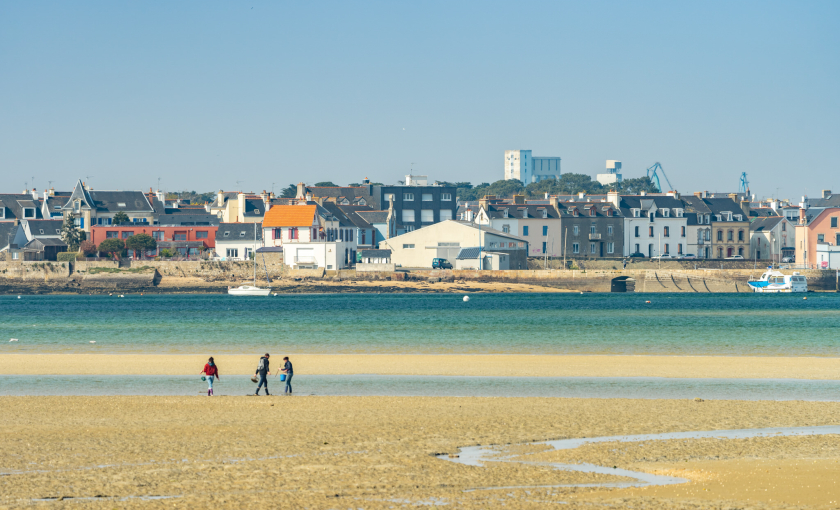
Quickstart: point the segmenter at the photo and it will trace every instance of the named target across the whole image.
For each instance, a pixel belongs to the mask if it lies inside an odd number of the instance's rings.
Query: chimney
[[[307,191],[305,194],[305,201],[308,202],[312,201],[312,196],[313,198],[311,191]]]
[[[806,209],[802,208],[800,208],[799,213],[799,224],[801,225],[805,225],[806,223]]]
[[[306,188],[303,182],[297,184],[297,193],[295,198],[300,199],[304,199],[306,196]]]
[[[708,191],[704,190],[702,193],[702,197],[700,198],[708,198]]]
[[[544,197],[544,199],[548,200],[549,198],[549,193],[547,192],[545,192]]]
[[[513,195],[513,203],[516,205],[524,205],[525,203],[525,195]]]
[[[55,196],[55,191],[53,187],[52,186],[49,190],[49,196]]]
[[[618,192],[614,190],[610,190],[607,194],[607,202],[610,202],[617,210],[619,207],[619,202],[620,198]]]
[[[749,200],[745,198],[745,199],[740,201],[740,206],[748,220],[749,222],[750,210],[750,202]]]
[[[32,196],[34,200],[37,200],[38,198],[38,196],[36,188],[33,187],[32,190]]]
[[[702,198],[702,192],[696,192],[695,191],[694,196],[698,198]]]
[[[831,195],[831,190],[822,190],[822,198],[824,199],[828,199]]]
[[[646,196],[647,194],[647,192],[645,191],[641,191],[640,194],[642,196]]]
[[[224,205],[224,194],[222,190],[219,190],[217,194],[217,203],[220,208]]]
[[[245,193],[239,192],[237,196],[238,210],[236,220],[238,222],[245,222]]]
[[[578,194],[578,198],[580,199],[584,199],[586,195],[586,193],[584,192],[579,192]]]
[[[729,193],[727,196],[732,200],[736,202],[738,202],[738,195],[735,193]]]
[[[559,211],[559,197],[555,196],[550,196],[549,198],[548,196],[550,206],[554,208],[555,210]]]

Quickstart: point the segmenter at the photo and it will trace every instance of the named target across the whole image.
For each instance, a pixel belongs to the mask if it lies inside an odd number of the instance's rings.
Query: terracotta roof
[[[312,226],[317,209],[317,205],[275,205],[264,215],[263,225],[266,227],[289,227]]]

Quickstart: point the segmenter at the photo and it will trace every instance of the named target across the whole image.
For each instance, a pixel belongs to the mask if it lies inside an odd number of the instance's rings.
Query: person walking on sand
[[[215,363],[213,357],[210,357],[207,363],[200,374],[204,374],[208,383],[208,396],[213,396],[213,383],[215,378],[220,379],[220,376],[218,367]]]
[[[292,395],[292,389],[291,382],[293,375],[293,366],[288,357],[284,357],[284,368],[277,371],[286,373],[286,384],[284,394]]]
[[[264,386],[265,388],[265,395],[269,395],[267,384],[267,374],[270,374],[269,361],[270,356],[267,352],[262,358],[261,356],[259,363],[255,376],[259,376],[259,382],[256,391],[255,395],[259,395],[260,388]]]

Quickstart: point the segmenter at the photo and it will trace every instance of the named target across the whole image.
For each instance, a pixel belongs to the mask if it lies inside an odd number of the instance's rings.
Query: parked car
[[[685,259],[695,259],[697,258],[695,254],[685,254],[681,256],[678,258]]]
[[[445,259],[441,258],[434,258],[432,266],[433,269],[452,269],[452,264]]]
[[[670,259],[675,258],[668,254],[661,254],[661,255],[653,257],[650,258],[652,259]]]
[[[634,258],[644,258],[645,256],[643,253],[637,252],[629,255],[629,257]]]
[[[795,262],[795,257],[783,257],[781,261],[785,263],[791,263]]]
[[[744,257],[741,255],[735,255],[733,256],[724,258],[727,260],[744,260]]]

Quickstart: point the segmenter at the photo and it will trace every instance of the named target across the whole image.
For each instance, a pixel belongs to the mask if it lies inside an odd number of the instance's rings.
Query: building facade
[[[534,182],[539,182],[546,179],[559,179],[561,172],[561,157],[532,157],[532,150],[506,150],[504,157],[504,179],[507,180],[515,179],[520,181],[525,185]]]
[[[397,234],[408,232],[441,222],[454,219],[457,207],[456,198],[457,188],[449,186],[382,186],[377,189],[381,195],[377,202],[383,204],[381,209],[390,209],[393,202],[393,213],[395,218]]]
[[[822,262],[817,258],[817,250],[819,245],[840,246],[840,207],[824,207],[811,215],[807,213],[813,209],[801,209],[799,223],[795,228],[795,242],[796,248],[795,252],[796,264],[810,268],[818,268],[822,266]]]

